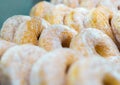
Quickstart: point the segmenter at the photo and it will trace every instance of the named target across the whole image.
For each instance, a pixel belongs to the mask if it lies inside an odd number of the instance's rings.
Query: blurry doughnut
[[[49,16],[45,16],[44,19],[46,20],[51,24],[63,24],[64,16],[69,13],[72,9],[66,6],[67,5],[60,4],[58,5],[56,5],[52,10],[51,14]]]
[[[88,13],[89,11],[87,9],[83,8],[77,8],[75,9],[68,14],[64,17],[64,24],[74,29],[78,32],[82,31],[80,30],[84,28],[84,21],[85,17]]]
[[[110,11],[106,8],[102,6],[103,7],[99,7],[94,9],[90,12],[89,13],[86,18],[84,22],[85,23],[85,27],[88,28],[90,27],[98,29],[102,31],[107,34],[111,39],[112,37],[112,41],[113,40],[116,42],[112,32],[111,27],[109,23],[109,19],[110,19],[112,15],[111,16],[112,12],[108,12]]]
[[[86,29],[82,31],[80,32],[82,33],[80,33],[72,39],[70,44],[70,48],[77,50],[78,50],[84,54],[84,56],[88,56],[95,55],[104,57],[119,56],[120,54],[118,49],[114,42],[113,42],[111,38],[101,31],[93,28],[90,28]]]
[[[96,8],[96,7],[101,0],[80,0],[80,6],[86,8],[90,10],[94,8]]]
[[[59,4],[61,4],[65,1],[63,0],[50,0],[52,4],[56,4],[54,5]]]
[[[12,47],[16,45],[15,43],[9,42],[4,40],[0,40],[0,59],[1,57],[6,51],[7,50]]]
[[[1,62],[4,66],[6,73],[10,78],[11,82],[11,85],[29,85],[29,78],[32,65],[42,56],[47,52],[43,49],[36,46],[31,45],[27,44],[28,45],[15,46],[9,49],[2,57]]]
[[[111,65],[110,63],[105,60],[98,57],[93,57],[95,58],[88,58],[80,60],[77,62],[74,63],[76,64],[73,64],[68,72],[67,79],[67,84],[65,85],[120,85],[120,79],[119,77],[120,75],[115,68],[114,70],[111,68],[114,68],[112,67],[116,65]]]
[[[32,43],[30,44],[38,45],[38,40],[43,29],[46,29],[50,24],[43,19],[39,17],[32,17],[31,20],[30,20],[26,22],[21,24],[15,34],[14,41],[15,43],[19,44],[23,44]]]
[[[42,32],[39,40],[39,46],[47,50],[48,51],[49,51],[59,48],[65,47],[69,47],[70,41],[71,43],[71,40],[77,33],[75,30],[63,25],[53,25],[49,27],[49,29],[42,30],[44,31]]]
[[[113,17],[111,22],[112,26],[112,30],[116,39],[118,43],[118,47],[120,50],[120,11],[116,13],[115,13]]]
[[[78,0],[51,0],[51,3],[56,4],[64,4],[70,7],[75,8],[80,6],[80,1]]]
[[[38,3],[33,7],[32,8],[30,14],[30,16],[39,16],[42,17],[50,15],[49,14],[52,10],[54,6],[50,3],[45,1],[42,1]]]
[[[79,59],[82,59],[83,57],[81,53],[73,50],[72,49],[62,48],[63,49],[58,49],[48,53],[48,54],[45,55],[35,63],[32,69],[30,79],[30,85],[66,85],[66,76],[69,69],[72,64]]]
[[[0,36],[1,34],[1,38],[5,39],[5,40],[13,42],[14,36],[14,35],[16,31],[20,25],[22,23],[27,21],[31,19],[29,16],[20,15],[16,15],[14,16],[13,16],[7,19],[3,24],[3,27],[2,25]]]

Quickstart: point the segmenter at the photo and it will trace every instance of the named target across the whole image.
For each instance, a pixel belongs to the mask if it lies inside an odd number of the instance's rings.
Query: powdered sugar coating
[[[11,80],[11,84],[14,85],[29,85],[29,77],[32,65],[42,56],[47,52],[43,49],[36,46],[31,45],[29,44],[25,44],[27,45],[15,46],[13,47],[8,50],[3,56],[1,60],[1,63],[4,65],[7,76],[8,74]]]
[[[47,29],[43,30],[43,31],[40,37],[39,42],[39,46],[47,50],[48,51],[50,51],[58,48],[62,48],[62,44],[64,48],[65,47],[69,47],[69,45],[71,41],[71,40],[77,33],[75,30],[68,27],[64,25],[59,25],[55,24],[57,25],[52,25],[52,26],[48,28],[50,29]]]
[[[66,85],[66,80],[67,70],[69,70],[70,66],[76,61],[83,58],[82,54],[79,52],[72,50],[73,49],[61,48],[63,49],[58,49],[48,53],[48,54],[45,55],[35,63],[32,69],[31,75],[30,78],[31,83],[29,84],[34,85],[45,85],[43,84],[50,85]]]
[[[119,51],[117,47],[113,41],[112,42],[111,38],[101,31],[93,28],[89,28],[84,30],[75,37],[72,39],[70,46],[70,48],[78,50],[84,54],[85,56],[89,56],[94,55],[105,57],[118,56],[120,55]]]
[[[1,30],[1,35],[0,33],[1,37],[1,38],[5,39],[5,40],[13,42],[14,36],[14,35],[20,24],[27,21],[31,19],[29,16],[20,15],[17,15],[13,16],[9,18],[4,22],[2,27]]]

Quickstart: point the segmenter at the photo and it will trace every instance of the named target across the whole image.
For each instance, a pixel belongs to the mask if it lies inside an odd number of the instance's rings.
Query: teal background
[[[30,10],[34,4],[35,5],[37,2],[42,1],[44,0],[0,0],[0,28],[1,28],[4,21],[8,18],[14,15],[29,15]],[[46,0],[48,1],[50,0]]]

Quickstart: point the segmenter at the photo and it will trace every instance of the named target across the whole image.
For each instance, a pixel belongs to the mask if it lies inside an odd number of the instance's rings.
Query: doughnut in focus
[[[41,34],[39,41],[39,46],[43,48],[48,51],[49,51],[60,48],[65,47],[69,47],[71,40],[77,33],[75,30],[68,27],[64,25],[56,25],[58,24],[50,26],[48,29],[43,30],[43,32]]]
[[[71,43],[70,44],[70,48],[77,50],[78,50],[84,54],[84,56],[89,56],[93,55],[105,57],[105,58],[108,57],[115,56],[119,56],[120,54],[118,49],[114,42],[113,42],[111,38],[101,31],[97,29],[92,28],[88,28],[86,29],[81,31],[81,33],[80,33],[72,39]]]

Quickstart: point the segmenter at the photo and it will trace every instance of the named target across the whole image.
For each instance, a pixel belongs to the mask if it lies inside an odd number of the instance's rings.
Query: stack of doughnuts
[[[31,8],[30,15],[15,15],[9,18],[4,22],[0,32],[0,85],[120,85],[120,0],[51,0],[51,2],[41,1]]]

